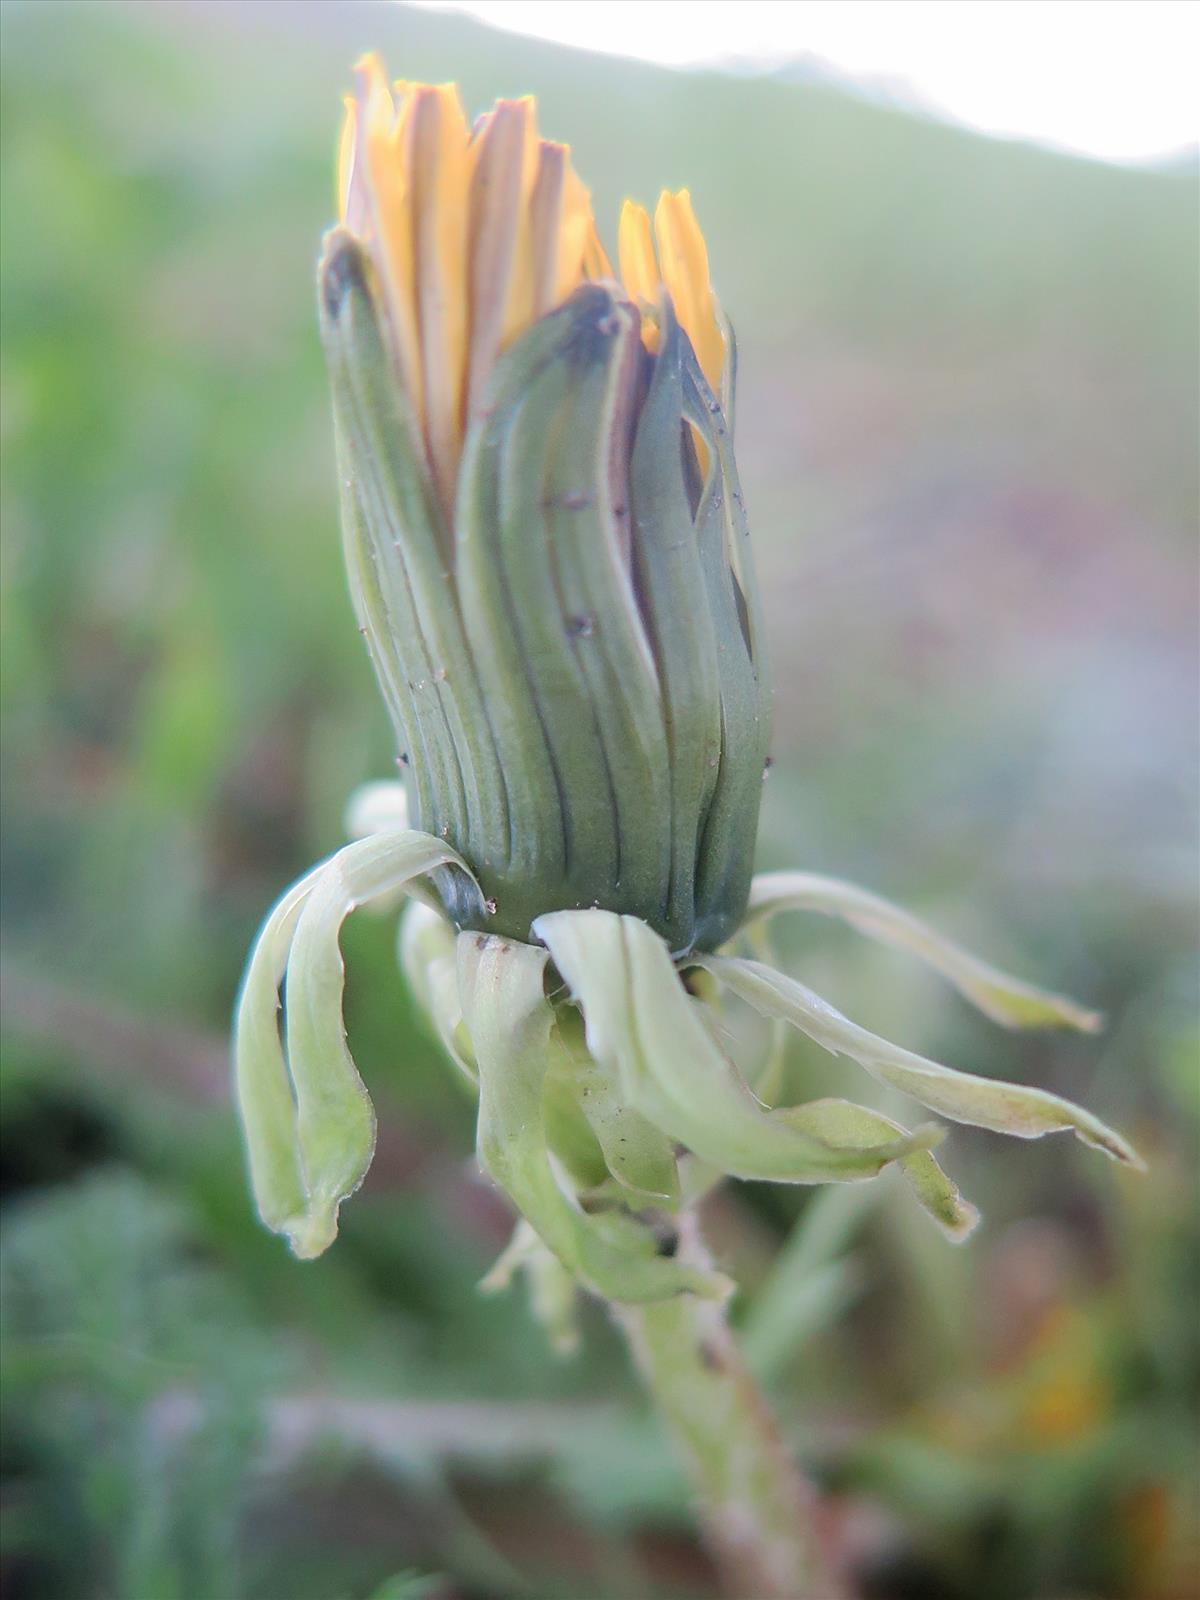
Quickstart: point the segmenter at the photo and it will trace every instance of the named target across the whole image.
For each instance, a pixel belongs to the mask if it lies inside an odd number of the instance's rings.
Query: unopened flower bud
[[[662,195],[654,217],[626,203],[614,274],[565,148],[537,138],[532,101],[502,101],[469,132],[454,88],[389,83],[371,58],[349,103],[341,160],[341,221],[328,236],[320,271],[320,313],[333,390],[347,566],[356,609],[396,732],[404,783],[371,784],[350,808],[352,842],[298,882],[269,913],[248,965],[236,1016],[236,1086],[259,1213],[304,1258],[325,1250],[372,1157],[374,1113],[345,1041],[340,926],[359,905],[410,896],[399,952],[413,992],[446,1052],[478,1091],[477,1158],[527,1223],[504,1262],[528,1267],[539,1311],[561,1345],[570,1343],[574,1282],[620,1303],[729,1294],[730,1281],[703,1261],[661,1250],[662,1228],[720,1175],[800,1184],[861,1181],[894,1165],[948,1236],[964,1239],[979,1217],[935,1158],[941,1127],[906,1128],[878,1110],[839,1098],[779,1105],[779,1051],[735,1062],[721,996],[791,1028],[946,1118],[1031,1139],[1066,1129],[1126,1165],[1140,1164],[1130,1145],[1090,1112],[1040,1088],[958,1072],[870,1033],[774,966],[761,925],[789,910],[830,914],[927,962],[992,1018],[1008,1026],[1097,1026],[1096,1014],[982,963],[908,913],[851,884],[801,871],[749,879],[768,735],[769,693],[758,601],[732,447],[733,348],[686,191]]]
[[[747,900],[769,725],[769,686],[753,569],[730,435],[732,341],[709,286],[706,253],[686,195],[662,197],[655,254],[647,214],[629,205],[621,221],[621,283],[596,239],[589,201],[564,148],[538,140],[530,102],[503,102],[469,135],[455,93],[422,85],[393,94],[370,61],[349,110],[341,224],[328,237],[319,293],[336,417],[347,563],[359,618],[403,754],[412,825],[452,844],[474,876],[447,868],[437,886],[455,924],[528,941],[533,920],[549,911],[598,907],[643,918],[677,951],[714,949],[736,929]]]

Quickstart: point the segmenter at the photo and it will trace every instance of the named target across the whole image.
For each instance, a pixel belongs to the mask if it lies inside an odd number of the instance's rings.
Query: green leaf
[[[477,1083],[478,1075],[464,1023],[458,981],[455,929],[440,912],[415,897],[405,909],[400,919],[398,943],[399,961],[414,999],[428,1018],[443,1049],[472,1085]]]
[[[416,423],[391,359],[370,285],[371,271],[358,241],[341,227],[330,230],[319,269],[321,325],[333,397],[346,561],[354,603],[402,749],[412,756],[414,824],[458,843],[476,860],[489,863],[508,841],[509,822],[504,783],[473,662],[448,576],[454,543],[426,468]],[[482,914],[483,896],[473,879],[453,878],[438,886],[451,896],[453,914]]]
[[[1092,1114],[1046,1091],[1013,1083],[982,1078],[948,1068],[907,1051],[854,1024],[802,984],[759,962],[721,957],[695,957],[696,962],[765,1015],[783,1018],[833,1053],[851,1056],[880,1081],[905,1093],[952,1120],[1026,1138],[1069,1129],[1085,1143],[1126,1164],[1141,1167],[1140,1159],[1128,1143]]]
[[[631,571],[631,518],[628,467],[629,432],[635,420],[636,372],[642,357],[639,313],[619,301],[601,305],[600,325],[613,331],[579,339],[566,359],[572,376],[550,431],[555,440],[543,463],[540,515],[546,538],[546,564],[557,600],[552,619],[576,663],[583,695],[572,715],[587,707],[583,732],[602,757],[604,780],[600,801],[615,822],[618,849],[614,884],[608,893],[596,887],[586,901],[559,898],[546,904],[588,903],[594,898],[648,915],[666,904],[670,872],[670,769],[658,672]],[[528,519],[514,530],[523,547],[529,546]],[[560,759],[558,771],[573,784],[575,773]]]
[[[339,1203],[357,1188],[369,1165],[374,1145],[374,1118],[370,1101],[346,1045],[342,1012],[344,969],[338,942],[342,921],[360,904],[405,887],[413,879],[451,862],[466,871],[461,859],[444,843],[420,832],[379,834],[347,846],[292,887],[269,916],[251,956],[238,1004],[235,1026],[235,1083],[256,1202],[266,1226],[287,1236],[295,1255],[305,1259],[319,1255],[336,1237]],[[286,1055],[278,1028],[279,985],[287,974]]]
[[[808,1183],[866,1178],[927,1142],[925,1135],[905,1136],[859,1150],[833,1144],[758,1104],[708,1030],[697,1003],[684,991],[665,943],[640,920],[594,909],[551,913],[537,920],[533,931],[544,940],[583,1011],[589,1050],[598,1061],[616,1070],[624,1100],[672,1139],[723,1171],[740,1177]]]
[[[866,936],[910,953],[945,976],[965,998],[1000,1025],[1016,1028],[1035,1028],[1066,1025],[1090,1033],[1103,1026],[1100,1013],[1084,1008],[1067,997],[1044,991],[1009,975],[975,957],[903,909],[853,884],[816,874],[781,872],[755,876],[743,926],[789,911],[804,910],[840,917]]]
[[[547,950],[492,936],[465,931],[458,938],[459,979],[465,1020],[479,1066],[480,1096],[477,1148],[482,1167],[505,1192],[561,1262],[586,1285],[610,1300],[637,1302],[659,1300],[686,1292],[723,1299],[732,1287],[724,1276],[657,1255],[654,1236],[630,1216],[585,1214],[559,1184],[547,1150],[544,1122],[544,1091],[554,1013],[543,992]]]
[[[838,1147],[863,1148],[906,1133],[901,1125],[877,1112],[841,1099],[823,1099],[785,1110],[779,1113],[790,1122]],[[916,1150],[900,1159],[896,1165],[912,1188],[919,1203],[951,1239],[961,1243],[980,1221],[977,1209],[965,1200],[932,1154],[930,1148]]]
[[[771,686],[760,597],[750,547],[748,526],[728,429],[719,405],[689,347],[683,354],[683,413],[704,438],[714,465],[696,512],[696,535],[720,661],[721,754],[715,787],[704,825],[697,866],[697,899],[711,917],[700,929],[697,944],[709,950],[724,942],[731,921],[740,918],[749,887],[771,725]]]
[[[610,1064],[597,1061],[587,1050],[577,1016],[561,1015],[551,1038],[561,1064],[554,1069],[570,1083],[589,1126],[604,1155],[607,1169],[618,1185],[627,1190],[636,1203],[674,1208],[679,1202],[679,1180],[674,1152],[670,1140],[624,1100],[618,1075]]]
[[[712,801],[722,749],[720,660],[697,539],[681,465],[683,339],[668,299],[663,301],[664,333],[639,414],[629,470],[633,574],[657,665],[670,770],[670,836],[671,858],[667,924],[679,932],[680,944],[691,943],[695,933],[695,879],[703,826]]]
[[[256,1205],[263,1222],[275,1232],[286,1233],[290,1222],[306,1212],[307,1196],[296,1137],[296,1108],[287,1064],[278,1033],[279,987],[283,979],[298,918],[316,880],[325,867],[324,862],[291,887],[269,914],[254,946],[243,981],[236,1011],[234,1053],[234,1084]]]

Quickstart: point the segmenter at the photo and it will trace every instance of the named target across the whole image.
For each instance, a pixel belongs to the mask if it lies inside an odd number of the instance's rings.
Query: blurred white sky
[[[581,47],[682,66],[728,60],[769,69],[799,57],[814,56],[837,72],[989,133],[1024,138],[1109,160],[1140,161],[1170,156],[1200,140],[1200,4],[1195,0],[416,0],[420,3],[469,12],[501,27]]]

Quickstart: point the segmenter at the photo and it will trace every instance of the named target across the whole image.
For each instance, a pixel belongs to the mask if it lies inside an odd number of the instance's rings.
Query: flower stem
[[[692,1481],[705,1541],[716,1561],[727,1593],[735,1600],[843,1600],[845,1591],[824,1560],[815,1523],[815,1494],[787,1453],[763,1395],[743,1363],[720,1306],[685,1294],[667,1301],[614,1307],[614,1315],[627,1336],[637,1364]],[[711,1265],[694,1216],[686,1214],[680,1225],[680,1255],[699,1267]]]

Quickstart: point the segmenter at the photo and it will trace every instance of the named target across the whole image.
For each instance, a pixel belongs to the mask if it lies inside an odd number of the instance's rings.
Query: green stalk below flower
[[[634,1358],[691,1481],[702,1531],[728,1594],[738,1600],[838,1600],[846,1592],[822,1550],[816,1515],[816,1495],[788,1454],[765,1401],[741,1358],[720,1305],[686,1295],[644,1306],[617,1305],[612,1309],[630,1344]],[[694,1214],[681,1218],[679,1255],[697,1269],[711,1269]]]

